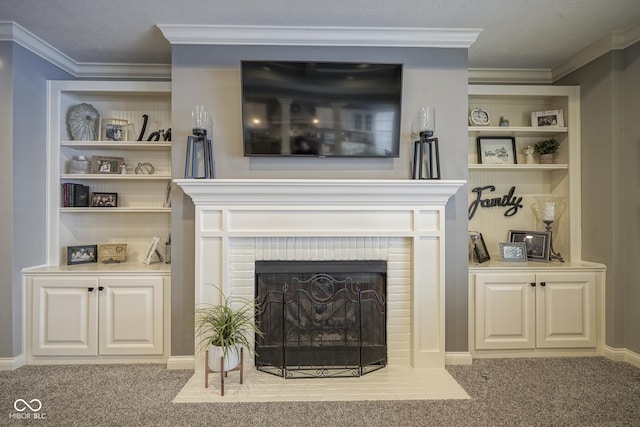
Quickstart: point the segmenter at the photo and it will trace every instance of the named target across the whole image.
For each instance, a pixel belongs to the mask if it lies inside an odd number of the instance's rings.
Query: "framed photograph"
[[[118,193],[101,193],[95,192],[97,193],[92,193],[91,202],[91,207],[118,207]]]
[[[520,242],[525,243],[526,247],[527,259],[530,261],[550,262],[550,255],[551,233],[544,231],[522,231],[510,230],[508,239],[510,243],[518,243]]]
[[[98,261],[106,264],[113,263],[118,263],[126,261],[126,256],[127,244],[123,243],[116,243],[114,244],[102,244],[98,245]]]
[[[69,265],[89,263],[93,263],[97,262],[97,245],[84,245],[80,246],[67,246],[67,264]]]
[[[474,250],[479,263],[482,263],[490,260],[490,256],[487,249],[485,241],[484,241],[482,233],[479,233],[480,236],[475,245]]]
[[[477,148],[478,164],[497,164],[508,165],[517,164],[516,145],[514,137],[477,137]]]
[[[160,242],[160,237],[154,237],[150,243],[145,255],[143,259],[143,263],[147,265],[156,262],[162,262],[163,260],[158,251],[158,246]]]
[[[531,117],[532,127],[564,127],[563,110],[548,110],[544,111],[535,112],[531,113]]]
[[[500,260],[504,262],[527,262],[528,259],[526,243],[522,242],[513,242],[511,243],[499,243],[500,256]]]
[[[121,174],[122,165],[124,165],[124,159],[121,157],[114,157],[92,156],[91,165],[93,174]]]
[[[99,141],[127,141],[129,125],[128,127],[128,120],[112,118],[106,118],[100,117],[99,122]]]

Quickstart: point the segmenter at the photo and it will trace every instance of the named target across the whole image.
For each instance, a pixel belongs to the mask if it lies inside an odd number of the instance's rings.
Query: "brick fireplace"
[[[444,244],[445,228],[444,211],[447,201],[463,185],[463,181],[365,180],[275,180],[220,179],[216,180],[175,180],[193,200],[196,208],[195,304],[216,302],[216,292],[209,284],[219,285],[228,293],[249,298],[254,298],[255,261],[302,261],[385,260],[387,265],[387,348],[389,366],[424,368],[445,368],[444,318]]]

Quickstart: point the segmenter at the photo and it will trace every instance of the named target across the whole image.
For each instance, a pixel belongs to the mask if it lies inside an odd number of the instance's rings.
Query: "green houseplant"
[[[233,370],[239,363],[240,346],[245,347],[250,353],[253,335],[263,336],[256,322],[255,315],[258,305],[252,301],[244,298],[225,295],[220,288],[216,287],[220,296],[220,304],[206,304],[196,310],[195,317],[196,333],[201,336],[200,347],[209,350],[209,368],[215,372]],[[220,366],[220,356],[224,356],[224,367]]]
[[[553,137],[549,139],[536,142],[534,146],[535,152],[539,154],[541,158],[541,163],[553,163],[553,155],[558,151],[560,143]]]

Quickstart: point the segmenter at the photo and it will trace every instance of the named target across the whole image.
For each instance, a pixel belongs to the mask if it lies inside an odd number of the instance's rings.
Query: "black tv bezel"
[[[254,158],[324,158],[347,159],[351,158],[384,159],[394,159],[400,157],[401,145],[401,131],[404,79],[404,64],[400,62],[347,61],[315,60],[278,60],[265,59],[261,60],[240,60],[241,114],[242,140],[243,157]],[[244,80],[243,81],[244,67],[244,63],[298,63],[321,64],[350,64],[355,66],[363,64],[370,65],[391,65],[399,67],[400,75],[400,89],[398,105],[399,107],[397,140],[395,146],[397,148],[395,153],[391,154],[377,155],[362,155],[364,154],[350,155],[294,154],[247,153],[246,130],[244,121],[245,107]]]

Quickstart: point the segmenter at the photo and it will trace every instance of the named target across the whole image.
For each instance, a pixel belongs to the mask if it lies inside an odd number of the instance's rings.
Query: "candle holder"
[[[441,179],[440,170],[438,138],[433,137],[435,129],[435,109],[431,107],[423,107],[418,112],[416,117],[412,123],[412,136],[419,139],[414,140],[413,163],[413,179]]]
[[[211,122],[209,114],[203,106],[196,106],[192,113],[192,135],[187,138],[186,156],[185,163],[185,178],[190,179],[210,179],[214,178],[214,163],[211,138],[207,138],[207,131],[211,126]],[[201,173],[199,167],[201,162],[203,167]]]
[[[535,197],[536,201],[532,206],[532,208],[537,218],[545,224],[545,231],[550,232],[550,254],[549,259],[564,262],[564,259],[561,254],[555,251],[553,245],[553,239],[552,224],[560,219],[566,210],[567,206],[567,201],[566,197],[556,196],[545,196],[541,197]]]

